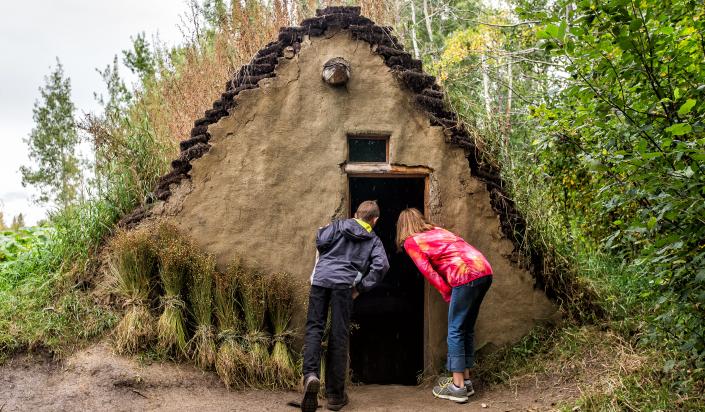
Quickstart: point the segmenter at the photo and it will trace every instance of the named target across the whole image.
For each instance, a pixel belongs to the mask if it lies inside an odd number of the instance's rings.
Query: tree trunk
[[[483,94],[483,98],[485,105],[485,121],[487,122],[486,127],[489,127],[491,123],[490,119],[491,115],[491,104],[489,91],[489,87],[490,81],[488,71],[489,69],[487,61],[486,52],[483,48],[480,57],[482,76]]]
[[[428,12],[428,0],[423,0],[423,6],[424,18],[429,39],[429,43],[433,43],[433,35],[432,31],[431,18]]]
[[[511,109],[512,105],[513,83],[513,73],[512,69],[513,61],[511,55],[508,57],[507,72],[508,80],[507,78],[508,87],[507,94],[506,117],[505,124],[507,140],[511,132]]]
[[[412,19],[412,26],[411,28],[412,42],[415,58],[419,60],[420,56],[416,34],[416,23],[417,25],[414,0],[411,0],[410,3],[411,7]]]
[[[513,96],[513,58],[510,54],[508,57],[507,72],[508,79],[507,82],[508,84],[507,97],[505,127],[505,134],[504,138],[505,154],[506,160],[511,168],[513,168],[512,162],[510,154],[510,138],[512,125],[511,122],[512,94]]]

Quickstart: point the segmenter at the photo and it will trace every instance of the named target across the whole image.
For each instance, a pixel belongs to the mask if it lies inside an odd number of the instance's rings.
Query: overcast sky
[[[33,128],[32,111],[34,102],[39,96],[38,88],[44,84],[44,78],[55,64],[56,56],[61,60],[66,75],[71,79],[72,99],[77,108],[77,115],[100,110],[93,96],[94,92],[104,93],[103,83],[95,68],[103,68],[112,61],[113,56],[130,47],[130,37],[144,31],[149,39],[157,34],[162,42],[172,46],[179,43],[182,37],[178,27],[181,15],[185,14],[187,7],[186,0],[27,0],[23,1],[4,1],[0,10],[0,137],[2,144],[0,167],[0,210],[5,214],[5,222],[9,224],[12,216],[23,213],[27,224],[32,224],[45,216],[46,211],[31,202],[32,189],[22,188],[19,166],[29,164],[26,145],[23,141]],[[123,66],[121,73],[125,78],[131,79]]]

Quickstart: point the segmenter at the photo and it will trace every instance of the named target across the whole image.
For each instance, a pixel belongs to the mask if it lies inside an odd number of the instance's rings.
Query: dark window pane
[[[387,162],[386,154],[387,150],[386,147],[387,143],[386,139],[353,138],[349,139],[349,162]]]

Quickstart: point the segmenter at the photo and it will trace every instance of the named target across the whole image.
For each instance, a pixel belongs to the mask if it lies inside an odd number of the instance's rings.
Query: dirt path
[[[286,402],[298,399],[298,393],[253,390],[239,391],[227,391],[215,374],[205,372],[188,365],[163,364],[141,365],[133,360],[114,355],[107,344],[101,343],[72,355],[64,361],[57,362],[26,356],[18,357],[0,366],[0,412],[21,411],[87,411],[100,410],[123,411],[147,410],[214,411],[296,411]],[[577,394],[575,388],[563,388],[559,382],[548,379],[520,385],[513,388],[505,386],[479,389],[469,404],[459,405],[433,398],[428,388],[414,387],[366,385],[350,388],[351,403],[343,410],[352,411],[388,410],[407,411],[440,410],[484,411],[536,411],[551,410],[561,401],[574,398]]]

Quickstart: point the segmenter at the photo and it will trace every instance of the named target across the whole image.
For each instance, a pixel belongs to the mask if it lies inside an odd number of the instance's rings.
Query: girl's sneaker
[[[472,382],[470,379],[465,379],[464,382],[465,387],[467,391],[467,395],[470,396],[474,395],[475,393]],[[438,385],[452,383],[452,377],[442,377],[444,378],[439,378],[438,383]]]
[[[467,391],[467,395],[470,396],[474,395],[475,393],[472,382],[470,379],[465,379],[464,382],[465,387]]]
[[[466,387],[459,388],[453,384],[452,379],[448,380],[442,379],[438,383],[433,389],[433,395],[438,398],[451,400],[458,403],[464,403],[468,401],[468,395]]]

